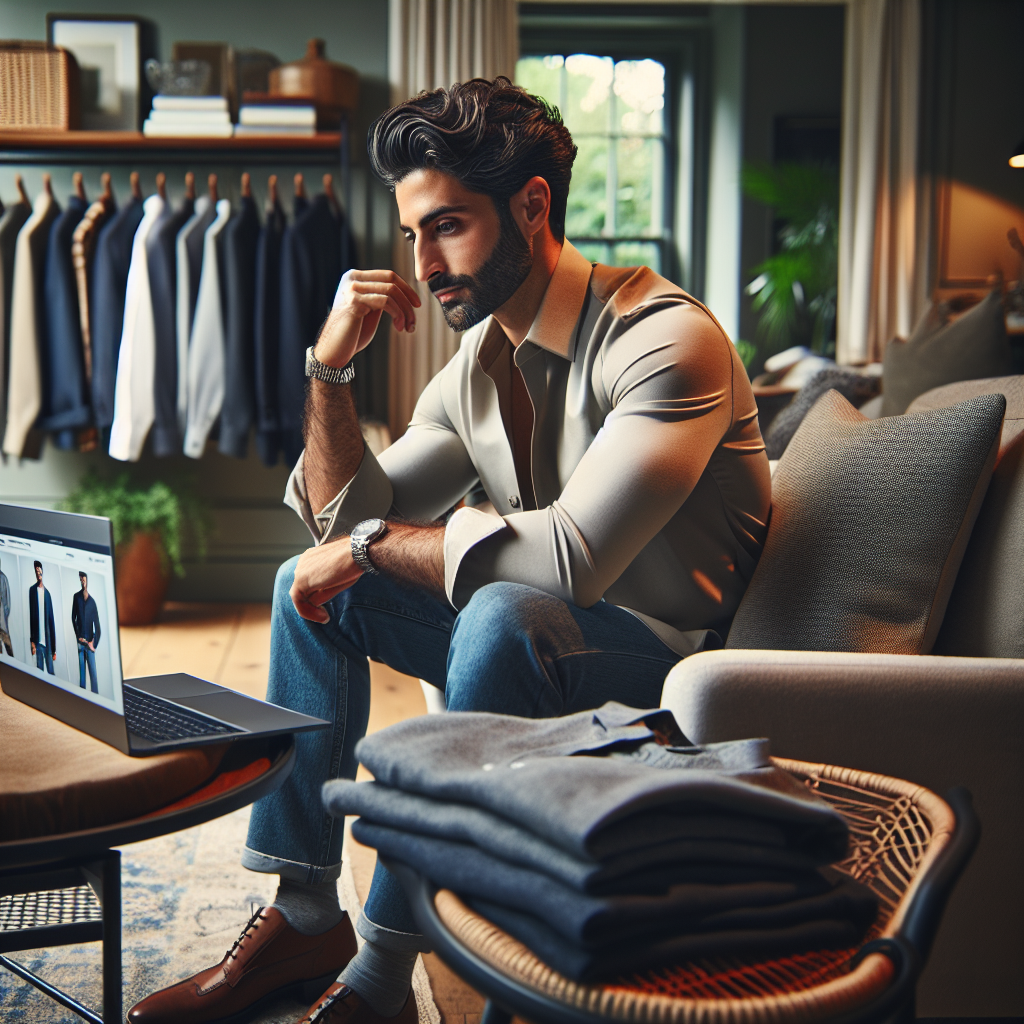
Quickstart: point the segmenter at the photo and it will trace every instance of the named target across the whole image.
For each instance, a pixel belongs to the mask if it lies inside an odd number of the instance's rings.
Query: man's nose
[[[445,273],[446,267],[441,257],[439,248],[435,245],[428,241],[417,239],[414,252],[416,277],[420,281],[426,282],[437,273]]]

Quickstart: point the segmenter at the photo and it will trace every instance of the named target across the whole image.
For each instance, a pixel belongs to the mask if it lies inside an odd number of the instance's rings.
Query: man
[[[78,645],[78,654],[80,674],[80,688],[86,689],[86,665],[88,668],[92,693],[98,693],[95,654],[101,633],[97,606],[95,600],[88,592],[88,578],[86,573],[79,571],[81,590],[73,596],[71,619]]]
[[[41,562],[36,560],[34,566],[37,583],[29,589],[30,648],[36,659],[37,668],[41,671],[45,668],[50,675],[54,674],[54,661],[57,656],[55,639],[56,633],[51,596],[43,582],[43,568]]]
[[[13,649],[10,631],[9,619],[11,607],[11,602],[9,582],[6,575],[0,570],[0,642],[9,657],[13,657]]]
[[[369,147],[374,171],[395,190],[402,231],[413,246],[417,278],[427,282],[452,328],[466,332],[457,355],[424,390],[406,434],[377,460],[363,445],[351,392],[351,359],[371,340],[385,311],[399,330],[414,331],[419,297],[392,271],[349,271],[307,363],[306,449],[290,480],[286,500],[306,521],[318,546],[282,567],[275,591],[269,700],[333,721],[333,730],[298,737],[296,768],[280,791],[254,805],[243,865],[282,876],[274,904],[256,914],[221,964],[141,1002],[128,1015],[132,1022],[239,1020],[270,991],[314,989],[344,968],[305,1019],[353,1024],[416,1020],[409,982],[417,951],[424,948],[399,886],[380,864],[357,928],[367,941],[355,955],[350,926],[337,901],[343,824],[323,812],[319,786],[330,776],[355,777],[354,746],[366,729],[369,700],[368,656],[444,689],[448,708],[541,717],[568,714],[615,699],[641,708],[658,705],[665,675],[680,657],[703,648],[715,628],[725,631],[760,554],[769,508],[770,478],[749,383],[732,345],[706,309],[649,269],[593,266],[563,238],[574,145],[556,111],[500,78],[434,91],[387,111],[371,129]],[[481,489],[501,517],[466,506],[444,518],[474,488]]]

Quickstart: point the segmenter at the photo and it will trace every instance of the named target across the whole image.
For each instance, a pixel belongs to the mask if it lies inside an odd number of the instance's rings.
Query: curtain
[[[389,76],[394,104],[425,91],[478,77],[490,79],[503,74],[513,80],[518,52],[518,25],[515,0],[389,0]],[[438,305],[424,284],[415,282],[412,248],[396,229],[393,247],[393,269],[417,287],[424,305],[417,312],[417,325],[414,335],[402,334],[390,329],[389,418],[393,437],[402,435],[411,417],[416,400],[428,381],[453,357],[460,339],[447,325]]]
[[[919,108],[921,52],[921,0],[849,0],[846,19],[837,316],[837,361],[855,365],[881,360],[886,345],[893,336],[908,336],[927,299],[930,189],[918,173]]]

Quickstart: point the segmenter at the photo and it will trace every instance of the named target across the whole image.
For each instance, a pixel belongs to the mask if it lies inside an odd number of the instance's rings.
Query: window
[[[525,56],[517,64],[517,83],[558,106],[579,150],[574,166],[566,219],[566,236],[590,260],[621,266],[646,265],[661,273],[670,273],[669,197],[667,193],[669,144],[666,128],[666,68],[662,62],[651,58],[615,60],[611,57],[582,53]]]

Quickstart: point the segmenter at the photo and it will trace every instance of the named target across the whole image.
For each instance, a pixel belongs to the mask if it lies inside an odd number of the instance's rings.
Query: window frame
[[[704,287],[709,133],[710,58],[711,46],[709,16],[706,9],[671,5],[602,5],[598,12],[591,6],[584,15],[576,4],[521,3],[520,8],[520,57],[535,57],[589,53],[616,61],[654,59],[665,66],[665,196],[661,236],[631,236],[586,238],[579,241],[613,244],[620,242],[656,243],[662,249],[662,275],[699,296]]]

